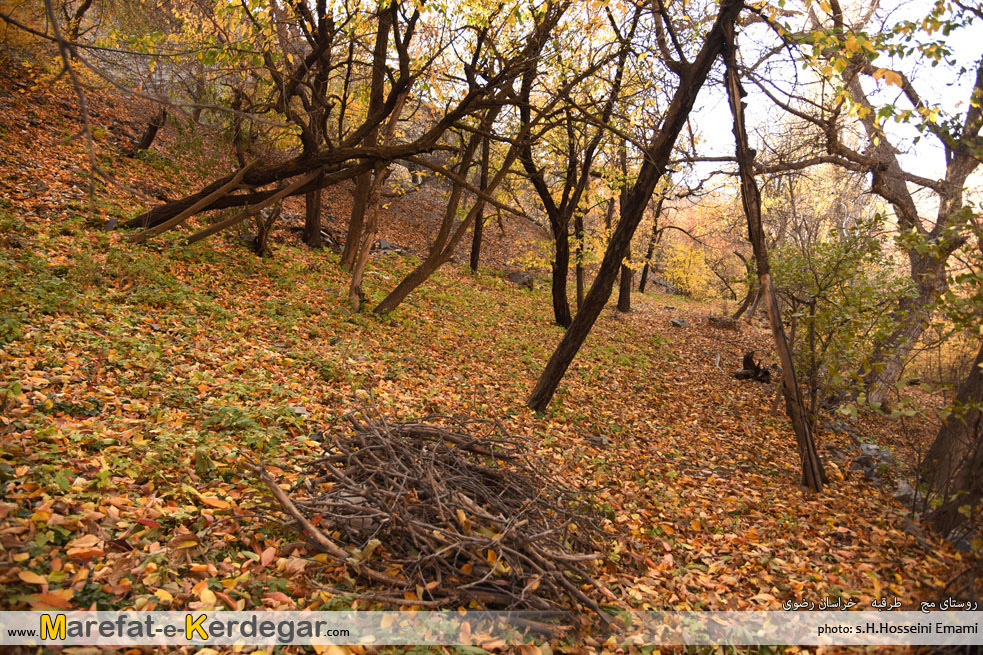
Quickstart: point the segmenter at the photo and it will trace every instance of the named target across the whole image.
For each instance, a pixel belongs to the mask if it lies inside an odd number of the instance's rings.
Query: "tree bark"
[[[967,492],[965,480],[957,473],[972,463],[968,454],[980,449],[980,432],[983,421],[980,408],[983,399],[983,343],[966,378],[960,386],[953,404],[953,411],[947,416],[920,467],[923,481],[934,491],[948,495],[958,495],[960,491]],[[980,475],[982,470],[977,466],[974,475]]]
[[[571,324],[572,320],[567,293],[567,283],[570,257],[569,238],[566,225],[562,225],[554,234],[555,254],[552,266],[552,282],[551,286],[553,310],[555,323],[560,326],[566,328]]]
[[[319,249],[322,245],[321,228],[321,218],[322,196],[320,187],[315,191],[307,192],[305,199],[305,222],[303,236],[303,242],[310,247]],[[320,179],[316,181],[320,184]]]
[[[164,125],[166,121],[167,113],[166,107],[160,107],[157,113],[152,117],[140,139],[134,143],[126,154],[129,157],[134,157],[140,152],[149,149],[156,137],[159,131]]]
[[[774,341],[782,368],[782,382],[787,414],[791,422],[797,439],[802,470],[801,483],[815,492],[821,491],[827,479],[815,445],[801,392],[797,382],[791,352],[785,335],[777,297],[772,286],[765,234],[762,226],[760,193],[753,172],[754,155],[749,146],[744,120],[744,91],[739,81],[733,23],[724,28],[725,39],[724,53],[728,99],[733,117],[733,129],[736,145],[736,156],[740,175],[742,204],[745,212],[763,298],[765,302]]]
[[[584,300],[585,282],[585,272],[583,263],[584,255],[584,222],[582,213],[578,212],[574,216],[575,226],[574,225],[576,242],[575,259],[576,302],[577,306],[577,311],[579,312]]]
[[[717,18],[694,61],[680,68],[679,83],[662,123],[645,155],[636,180],[629,193],[621,215],[607,247],[598,272],[581,308],[550,358],[527,401],[528,407],[540,411],[545,410],[553,396],[560,381],[573,360],[610,297],[613,284],[638,225],[659,181],[664,175],[677,138],[691,111],[697,95],[705,82],[711,68],[723,45],[723,30],[726,25],[732,25],[743,6],[742,0],[722,0]]]
[[[651,265],[651,260],[654,254],[655,247],[660,239],[662,232],[659,228],[659,220],[666,195],[662,195],[659,199],[654,213],[652,230],[647,248],[639,286],[639,292],[644,293],[647,283],[647,279]]]
[[[983,498],[983,414],[980,409],[983,404],[983,347],[982,344],[972,369],[960,388],[956,400],[957,412],[947,417],[923,465],[927,481],[934,486],[943,485],[946,491],[942,504],[930,513],[928,518],[939,532],[947,536],[966,525]]]
[[[372,115],[378,112],[383,104],[387,53],[388,49],[389,32],[393,24],[393,11],[380,5],[376,38],[373,51],[373,57],[368,114]],[[370,201],[370,189],[373,185],[373,174],[367,171],[357,178],[355,193],[345,245],[341,257],[341,265],[351,270],[354,266]],[[379,132],[378,123],[365,134],[363,145],[370,148],[376,145]]]
[[[470,254],[470,268],[473,274],[477,274],[479,266],[483,234],[484,218],[484,208],[482,204],[476,217],[473,231],[472,242],[472,246]],[[482,142],[481,161],[478,188],[483,191],[487,189],[488,182],[490,147],[490,138],[486,136]]]
[[[623,313],[627,313],[631,311],[631,295],[633,280],[633,273],[630,267],[623,263],[621,266],[620,274],[619,293],[617,306],[619,311]]]

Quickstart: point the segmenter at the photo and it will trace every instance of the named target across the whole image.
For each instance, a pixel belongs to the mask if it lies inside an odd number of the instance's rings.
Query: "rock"
[[[673,327],[681,328],[688,327],[689,323],[684,319],[677,318],[673,318],[670,322]]]
[[[890,449],[886,447],[880,447],[875,444],[861,443],[860,448],[861,456],[871,457],[881,464],[888,465],[894,464],[895,458]]]
[[[862,471],[866,478],[875,479],[879,478],[883,468],[893,465],[895,461],[894,455],[889,448],[884,448],[880,447],[875,444],[863,443],[860,446],[860,455],[856,457],[851,467]]]
[[[834,433],[845,434],[851,433],[850,427],[841,421],[825,421],[821,423],[821,429]]]
[[[531,290],[534,288],[534,280],[531,274],[525,271],[513,271],[507,274],[507,279],[515,285],[527,288]]]
[[[310,416],[310,411],[306,407],[302,406],[290,406],[289,409],[297,416]]]
[[[406,166],[399,164],[392,164],[389,169],[389,174],[386,179],[383,191],[383,195],[390,196],[401,196],[416,188],[419,185],[414,183],[414,178]]]
[[[117,218],[111,218],[106,221],[103,226],[105,231],[110,231],[114,230],[117,226],[119,222]]]
[[[610,441],[606,437],[602,436],[591,435],[585,437],[586,441],[587,441],[593,445],[600,447],[605,447],[609,445]]]
[[[910,505],[915,498],[915,491],[911,484],[906,480],[901,479],[897,483],[897,487],[893,494],[896,499],[903,504]]]

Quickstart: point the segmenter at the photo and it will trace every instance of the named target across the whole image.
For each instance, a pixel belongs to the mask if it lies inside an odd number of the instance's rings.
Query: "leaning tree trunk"
[[[560,381],[576,355],[610,297],[621,264],[657,184],[664,175],[678,136],[684,126],[696,99],[723,44],[723,28],[735,21],[743,5],[742,0],[723,0],[716,20],[694,61],[680,69],[679,83],[662,123],[645,155],[641,168],[622,209],[622,214],[608,244],[598,272],[580,310],[551,356],[527,401],[529,407],[538,411],[545,411]]]
[[[948,254],[939,260],[930,253],[910,252],[911,278],[916,281],[917,294],[903,298],[893,316],[897,323],[895,330],[883,341],[877,344],[871,356],[871,368],[864,378],[867,404],[881,404],[900,377],[909,356],[931,318],[936,302],[946,291],[948,287],[946,272]]]
[[[152,117],[140,139],[133,143],[131,147],[126,153],[128,157],[133,157],[140,152],[148,150],[156,138],[160,130],[165,124],[167,115],[167,111],[166,107],[161,107],[156,114]]]
[[[968,491],[964,481],[960,484],[959,474],[969,465],[972,458],[967,455],[980,448],[980,431],[983,418],[980,407],[983,400],[983,343],[967,377],[960,386],[954,402],[954,408],[943,423],[933,443],[920,465],[922,478],[931,489],[949,496]],[[978,466],[972,474],[977,475],[981,472]]]
[[[724,30],[726,43],[724,49],[728,98],[733,117],[733,128],[736,144],[736,155],[740,176],[742,202],[748,225],[749,237],[752,243],[761,290],[782,369],[782,381],[787,413],[797,438],[802,469],[802,484],[815,491],[821,491],[827,479],[817,451],[808,419],[804,401],[796,379],[791,352],[784,331],[777,296],[772,285],[765,236],[761,220],[761,206],[760,193],[753,174],[754,156],[748,145],[748,140],[744,120],[744,104],[742,99],[745,95],[738,76],[733,25],[727,25]]]

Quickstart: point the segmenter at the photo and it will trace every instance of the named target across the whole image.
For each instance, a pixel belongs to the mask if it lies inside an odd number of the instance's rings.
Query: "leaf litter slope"
[[[113,186],[102,190],[93,219],[85,197],[83,144],[63,141],[78,128],[65,87],[40,84],[47,74],[19,63],[4,67],[0,100],[0,181],[3,187],[0,239],[0,382],[4,395],[0,581],[6,608],[339,608],[350,602],[318,587],[350,585],[342,570],[304,547],[295,534],[262,521],[263,492],[242,464],[244,456],[264,463],[291,482],[320,445],[308,438],[318,427],[363,404],[356,390],[369,389],[382,412],[407,419],[434,412],[498,418],[511,433],[527,436],[538,459],[597,500],[604,513],[610,549],[597,574],[609,593],[598,593],[598,601],[639,608],[776,609],[783,600],[849,594],[863,601],[891,594],[907,602],[929,597],[960,564],[960,555],[934,541],[930,553],[899,528],[905,510],[847,466],[832,469],[834,483],[819,497],[801,492],[794,440],[785,418],[771,414],[772,387],[733,380],[713,362],[737,362],[745,349],[769,352],[767,333],[748,328],[738,335],[713,330],[697,317],[706,307],[655,296],[634,297],[637,311],[626,317],[606,311],[545,415],[533,414],[522,402],[561,334],[550,322],[548,291],[521,291],[491,273],[474,278],[459,266],[446,266],[389,319],[349,314],[344,298],[347,279],[333,254],[281,242],[273,259],[258,259],[229,236],[186,249],[173,234],[141,248],[95,228],[108,218],[130,216],[138,206]],[[138,131],[141,110],[107,93],[93,94],[100,158],[130,186],[171,193],[197,185],[219,155],[166,135],[161,150],[136,161],[115,156],[119,130]],[[365,286],[377,302],[413,264],[407,257],[375,256]],[[406,220],[387,214],[395,243],[427,222],[425,215]],[[822,446],[845,447],[843,435],[821,434]],[[672,328],[669,319],[689,316],[691,328]]]

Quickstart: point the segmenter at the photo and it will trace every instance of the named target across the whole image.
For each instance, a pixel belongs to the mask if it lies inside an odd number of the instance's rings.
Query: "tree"
[[[723,47],[725,27],[734,23],[743,7],[742,0],[722,0],[715,19],[692,62],[686,60],[681,45],[676,50],[676,56],[667,60],[667,65],[678,77],[678,84],[658,129],[653,129],[653,138],[645,149],[643,162],[626,196],[626,200],[596,276],[580,310],[554,351],[538,380],[527,402],[533,410],[545,410],[565,372],[576,355],[608,300],[625,255],[658,183],[666,172],[677,137],[684,127],[697,95],[705,82],[712,66]],[[653,17],[661,32],[663,23],[676,36],[663,7],[653,11]]]
[[[608,10],[608,17],[619,44],[612,80],[604,91],[607,97],[596,126],[592,126],[579,118],[570,107],[563,108],[560,121],[549,123],[537,136],[537,141],[542,141],[546,135],[556,131],[561,133],[557,165],[548,175],[545,165],[537,162],[534,156],[532,138],[527,139],[520,149],[520,160],[534,189],[540,198],[549,221],[555,249],[552,265],[552,299],[555,323],[567,328],[572,320],[567,294],[567,281],[570,257],[569,233],[571,220],[577,211],[591,178],[592,165],[599,146],[605,134],[621,90],[625,67],[641,11],[637,9],[624,36]],[[520,116],[524,127],[530,125],[533,107],[531,99],[533,84],[537,77],[538,60],[532,60],[523,77],[519,105]],[[562,181],[562,186],[552,184],[557,177]],[[548,93],[547,97],[556,98],[556,93]],[[540,107],[536,112],[541,116],[544,112]]]
[[[801,31],[772,23],[788,47],[812,46],[811,54],[803,54],[803,59],[812,63],[821,80],[834,80],[840,85],[819,102],[780,90],[775,80],[753,74],[755,84],[785,111],[815,126],[821,139],[822,150],[797,162],[786,162],[787,169],[818,163],[832,163],[870,175],[871,190],[890,204],[897,218],[915,292],[900,299],[892,315],[897,327],[875,343],[864,370],[867,401],[879,405],[900,376],[906,359],[922,333],[938,300],[947,290],[947,262],[960,243],[952,238],[954,221],[965,204],[964,189],[967,179],[980,166],[983,86],[983,59],[963,69],[974,80],[962,114],[946,114],[940,106],[931,104],[916,89],[916,82],[901,69],[874,64],[880,55],[885,53],[903,61],[916,55],[933,67],[942,60],[959,69],[945,40],[955,29],[972,24],[983,16],[978,7],[960,3],[931,3],[925,17],[872,26],[879,6],[875,1],[858,8],[858,18],[851,22],[837,0],[818,5],[809,3],[806,9],[807,23]],[[915,125],[921,134],[933,138],[945,152],[945,173],[941,180],[932,180],[904,169],[898,154],[901,150],[886,128],[888,120]],[[873,94],[862,85],[861,78],[899,88],[903,103],[878,105]],[[921,214],[915,191],[933,193],[937,210],[930,220]],[[865,143],[854,146],[846,128],[853,119],[859,124]],[[922,43],[915,39],[919,35],[927,37]],[[943,36],[933,39],[933,31]]]
[[[782,389],[786,405],[786,412],[791,422],[797,439],[802,469],[802,484],[814,491],[821,491],[827,479],[816,448],[804,401],[797,380],[791,353],[784,330],[779,303],[772,284],[766,242],[761,219],[761,201],[753,170],[754,155],[749,146],[744,120],[744,92],[739,77],[733,23],[724,26],[724,59],[726,66],[726,85],[733,118],[733,127],[741,185],[741,198],[747,220],[749,237],[753,248],[758,278],[782,370]]]

